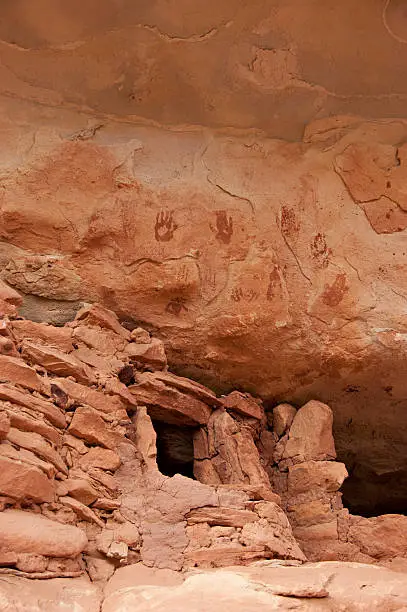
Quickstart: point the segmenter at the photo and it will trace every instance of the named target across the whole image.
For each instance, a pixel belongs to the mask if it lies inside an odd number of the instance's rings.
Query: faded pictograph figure
[[[215,212],[216,216],[216,227],[213,227],[210,223],[210,228],[215,235],[216,239],[225,244],[229,244],[233,234],[233,219],[231,216],[227,217],[227,212],[224,210],[220,210]]]
[[[252,288],[246,289],[241,287],[237,287],[232,290],[231,295],[231,299],[236,302],[244,301],[245,302],[251,302],[257,300],[259,297],[259,293]]]
[[[281,298],[282,288],[282,284],[281,271],[278,265],[275,263],[272,270],[269,274],[269,281],[267,289],[266,298],[269,302],[270,301],[274,300],[277,296]]]
[[[173,211],[161,211],[157,213],[155,225],[155,240],[162,242],[167,242],[173,239],[174,233],[178,228],[178,225],[174,222]]]
[[[167,305],[165,309],[166,312],[170,314],[175,316],[179,316],[184,312],[188,312],[188,308],[186,307],[184,298],[177,297],[170,301]]]

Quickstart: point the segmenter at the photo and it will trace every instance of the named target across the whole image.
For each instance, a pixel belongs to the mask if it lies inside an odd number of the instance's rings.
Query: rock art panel
[[[395,425],[403,410],[405,299],[407,295],[404,271],[404,167],[406,127],[402,120],[364,121],[353,116],[321,120],[307,127],[303,142],[289,142],[256,135],[205,134],[199,130],[182,134],[131,126],[119,137],[113,119],[84,138],[73,138],[89,123],[72,110],[63,115],[64,131],[49,124],[35,130],[42,111],[26,107],[34,125],[29,129],[35,144],[27,146],[27,125],[5,104],[5,129],[12,130],[20,145],[6,169],[1,204],[0,272],[6,292],[19,291],[22,295],[6,298],[5,312],[15,311],[14,301],[23,299],[22,312],[38,320],[66,322],[83,303],[99,301],[116,312],[131,329],[142,322],[156,330],[177,373],[191,375],[225,393],[234,385],[270,400],[287,400],[303,404],[313,396],[329,403],[334,410],[337,448],[344,459],[357,441],[364,440],[360,460],[371,467],[379,456],[386,456],[386,442],[367,433],[379,429],[388,437],[396,436],[400,462],[407,439],[406,430]],[[359,418],[359,396],[343,390],[357,386],[370,412]],[[86,367],[95,367],[95,355],[89,355],[89,344],[79,350]],[[383,333],[395,334],[393,357],[383,347]],[[98,368],[119,371],[120,363],[98,357]],[[148,358],[140,346],[137,350],[141,360]],[[378,368],[388,384],[379,383]],[[384,389],[392,386],[392,396]],[[345,425],[352,418],[352,429]]]

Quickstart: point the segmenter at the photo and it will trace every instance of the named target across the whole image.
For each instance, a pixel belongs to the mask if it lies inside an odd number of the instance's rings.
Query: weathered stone
[[[73,436],[66,432],[64,432],[63,440],[63,444],[69,447],[74,449],[76,451],[81,455],[82,455],[86,454],[89,450],[88,448],[83,441]]]
[[[17,384],[29,389],[41,391],[43,384],[41,379],[37,374],[34,369],[25,364],[21,359],[4,355],[0,355],[0,380],[3,382],[8,382]]]
[[[92,304],[81,309],[76,316],[75,321],[86,321],[86,325],[95,325],[99,327],[113,331],[125,340],[130,340],[130,332],[120,325],[117,315],[111,311],[106,309],[100,304]]]
[[[94,374],[90,368],[79,361],[73,355],[69,355],[55,348],[38,344],[25,340],[22,344],[22,356],[26,359],[42,366],[52,373],[61,376],[73,376],[78,382],[82,382],[88,384],[95,382]]]
[[[213,486],[221,484],[221,478],[216,470],[213,462],[209,459],[205,459],[203,460],[198,460],[194,461],[194,467],[193,469],[195,478],[199,481]]]
[[[299,547],[293,535],[290,527],[287,521],[271,523],[265,519],[244,525],[239,539],[245,546],[264,546],[266,553],[278,558],[283,558],[294,559],[302,561],[306,560],[305,556]],[[281,512],[285,519],[285,514],[281,511]]]
[[[126,543],[122,542],[119,542],[113,541],[107,552],[107,557],[120,560],[125,559],[127,559],[128,553],[128,547]]]
[[[0,456],[0,494],[8,496],[16,500],[32,501],[37,502],[52,502],[54,499],[54,489],[53,482],[41,470],[36,467],[25,464]]]
[[[0,354],[8,356],[10,356],[18,358],[19,356],[16,346],[12,339],[9,337],[4,337],[0,335]]]
[[[0,441],[5,439],[10,429],[10,420],[7,413],[8,412],[2,411],[0,413]]]
[[[141,552],[143,563],[150,567],[155,567],[160,569],[179,570],[184,566],[184,552],[188,543],[183,523],[167,523],[162,521],[160,522],[146,522],[143,527],[143,543],[141,548]]]
[[[87,453],[82,456],[80,460],[80,467],[85,471],[92,467],[99,468],[110,471],[114,471],[120,467],[121,463],[120,457],[114,451],[102,448],[90,448]]]
[[[142,563],[137,563],[117,568],[111,580],[105,586],[105,593],[107,597],[122,589],[128,589],[130,585],[137,588],[141,586],[150,585],[158,587],[162,586],[169,587],[182,584],[184,579],[181,573],[165,569],[159,569],[147,566]]]
[[[100,527],[104,528],[105,526],[104,522],[89,508],[84,504],[78,500],[68,496],[64,496],[59,498],[59,502],[71,509],[77,514],[80,519],[94,523]]]
[[[199,429],[195,431],[193,436],[194,452],[194,460],[200,460],[209,459],[210,457],[208,438],[207,432],[203,428],[199,428]]]
[[[103,470],[98,468],[88,468],[88,475],[94,480],[102,485],[106,489],[108,493],[113,495],[117,494],[119,490],[119,486],[117,481],[114,477],[107,473]]]
[[[273,428],[276,434],[280,437],[285,434],[290,427],[297,412],[295,408],[289,404],[279,404],[278,406],[274,407],[272,412],[273,416]]]
[[[259,400],[257,400],[248,394],[244,394],[237,391],[234,391],[222,399],[224,407],[246,417],[253,418],[260,420],[264,417],[264,411]]]
[[[348,534],[349,542],[356,544],[362,552],[377,559],[387,559],[391,557],[403,557],[407,556],[407,516],[399,515],[385,515],[377,517],[369,518],[353,517]]]
[[[25,340],[43,343],[47,345],[52,346],[64,352],[68,353],[73,350],[72,337],[72,330],[65,327],[56,327],[42,323],[38,323],[28,320],[15,320],[10,323],[10,326],[15,337],[20,344]]]
[[[29,553],[54,557],[74,557],[83,551],[87,545],[87,539],[83,531],[71,525],[65,525],[51,520],[41,515],[15,510],[6,510],[0,514],[0,538],[3,547],[7,548],[17,553]]]
[[[99,582],[103,585],[111,578],[115,571],[115,567],[116,563],[102,556],[98,557],[86,555],[85,557],[87,572],[93,584]]]
[[[54,465],[41,459],[32,452],[21,447],[17,450],[12,444],[2,444],[0,447],[0,455],[7,458],[12,459],[18,462],[39,468],[49,479],[53,479],[57,471]]]
[[[337,521],[336,519],[332,521],[314,525],[295,527],[294,534],[297,540],[306,542],[313,541],[330,540],[334,542],[338,541],[338,528]]]
[[[71,356],[84,364],[94,369],[94,371],[99,371],[99,375],[116,375],[124,365],[124,362],[114,357],[107,357],[99,355],[98,353],[86,346],[80,346],[69,354]]]
[[[61,411],[57,409],[55,405],[39,397],[21,391],[10,385],[4,384],[0,384],[0,400],[8,401],[31,409],[42,414],[47,418],[49,422],[58,427],[64,428],[66,424],[66,420],[65,416]]]
[[[317,460],[334,459],[336,454],[332,430],[333,416],[332,411],[327,405],[312,400],[299,409],[295,416],[291,426],[289,436],[283,455],[283,459],[293,459],[296,463],[300,463],[310,460]]]
[[[121,504],[121,501],[115,500],[108,498],[98,498],[94,503],[92,506],[94,508],[106,510],[114,510],[120,508]]]
[[[127,414],[123,403],[120,398],[114,395],[108,395],[94,389],[90,389],[85,386],[68,379],[58,378],[54,378],[52,382],[65,392],[68,396],[70,398],[76,402],[87,405],[105,414],[112,414],[118,419],[127,420]]]
[[[291,523],[296,526],[305,526],[318,524],[332,521],[332,509],[329,500],[324,500],[318,499],[316,500],[309,501],[302,503],[295,503],[292,505],[288,504],[287,509]]]
[[[152,374],[146,372],[138,375],[138,384],[128,387],[132,394],[136,399],[138,403],[147,405],[149,408],[149,414],[154,419],[170,423],[194,426],[207,424],[211,413],[210,408],[204,403],[195,397],[183,393],[159,380]]]
[[[62,435],[58,430],[47,424],[41,419],[35,419],[21,411],[20,407],[9,405],[5,405],[4,409],[8,416],[12,427],[13,427],[25,432],[34,432],[39,434],[57,446],[60,446],[62,442]]]
[[[122,439],[122,436],[108,428],[103,420],[94,409],[86,407],[78,407],[75,412],[69,428],[70,433],[90,443],[99,445],[109,449],[115,449]]]
[[[238,510],[230,508],[198,508],[188,513],[186,516],[188,524],[191,525],[198,523],[206,523],[215,526],[221,526],[242,527],[247,523],[258,521],[258,516],[256,513],[246,510]]]
[[[116,355],[116,353],[123,350],[126,345],[126,340],[115,332],[107,329],[102,329],[98,327],[91,327],[84,325],[76,325],[73,330],[73,337],[78,341],[82,342],[90,348],[95,349],[98,353],[112,357]]]
[[[124,354],[128,356],[133,361],[137,363],[159,369],[165,368],[167,364],[167,360],[163,343],[158,338],[152,338],[149,343],[145,344],[130,342],[124,350]]]
[[[2,280],[0,280],[0,299],[7,304],[14,306],[19,306],[23,303],[23,299],[20,294]]]
[[[187,526],[186,530],[186,534],[188,538],[188,546],[187,551],[198,550],[202,548],[209,547],[212,543],[212,532],[216,527],[211,528],[205,521],[204,523],[198,523]],[[233,532],[235,532],[235,527],[217,527],[224,529],[229,529]]]
[[[48,559],[42,555],[32,554],[27,554],[23,553],[18,555],[18,560],[16,564],[17,569],[23,572],[30,573],[41,573],[46,571],[48,564]]]
[[[68,494],[80,502],[87,506],[91,505],[99,496],[98,491],[87,481],[83,479],[69,478],[62,483],[66,489]]]
[[[130,335],[133,342],[135,342],[143,344],[147,344],[152,340],[148,331],[140,327],[138,327],[132,330]]]
[[[126,543],[129,547],[134,548],[138,547],[141,541],[140,533],[137,527],[129,522],[125,522],[113,530],[114,535],[114,539],[118,542],[122,542]]]
[[[0,548],[0,567],[5,567],[12,566],[16,565],[16,564],[18,560],[18,556],[15,552],[9,551],[3,550],[5,549]]]
[[[186,553],[186,558],[187,564],[193,567],[202,567],[202,568],[231,566],[236,565],[244,565],[258,560],[264,558],[266,551],[265,547],[261,546],[244,546],[237,544],[232,544],[228,546],[224,545],[218,548],[214,547],[188,551]]]
[[[345,465],[342,463],[330,461],[310,461],[288,467],[288,491],[290,495],[296,495],[318,489],[323,491],[334,492],[339,490],[348,474]]]
[[[239,483],[269,487],[270,481],[260,461],[259,453],[250,430],[241,426],[223,409],[213,411],[208,423],[208,443],[211,462],[217,473],[221,482],[225,484]]]
[[[222,407],[223,400],[219,398],[209,389],[195,381],[190,379],[175,375],[170,372],[155,372],[151,378],[154,378],[161,381],[170,386],[172,386],[182,391],[190,394],[196,397],[212,407]]]
[[[43,459],[53,464],[57,470],[65,474],[68,473],[67,467],[61,457],[45,439],[39,434],[32,432],[24,432],[12,427],[8,433],[7,438],[8,440],[17,445],[33,452]]]

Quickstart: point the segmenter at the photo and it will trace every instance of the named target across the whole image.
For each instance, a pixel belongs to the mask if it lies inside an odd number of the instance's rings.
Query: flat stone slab
[[[17,510],[6,510],[0,513],[0,542],[2,548],[18,553],[30,553],[52,557],[63,558],[75,557],[85,549],[88,543],[87,537],[83,531],[75,526],[62,524],[49,519],[43,515]]]

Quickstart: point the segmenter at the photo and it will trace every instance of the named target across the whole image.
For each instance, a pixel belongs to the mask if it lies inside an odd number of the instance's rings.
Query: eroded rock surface
[[[370,519],[352,515],[342,505],[340,489],[348,473],[344,465],[337,461],[332,429],[333,411],[322,402],[311,400],[298,410],[288,404],[265,408],[260,399],[236,391],[221,397],[201,385],[167,371],[165,351],[160,344],[161,360],[141,360],[131,346],[159,345],[147,332],[130,333],[112,312],[97,304],[83,308],[73,322],[59,328],[6,315],[2,321],[3,336],[12,346],[13,357],[6,357],[0,388],[0,503],[0,573],[35,577],[78,576],[85,572],[96,582],[108,579],[117,567],[141,561],[147,567],[177,571],[193,567],[219,567],[244,564],[267,559],[282,559],[297,562],[328,560],[361,561],[371,563],[407,557],[406,516],[386,515]]]
[[[371,483],[378,505],[389,480],[400,483],[389,510],[400,511],[407,496],[405,465],[407,432],[403,418],[405,407],[405,245],[403,213],[404,150],[407,128],[404,120],[367,121],[349,117],[322,119],[307,127],[302,142],[289,143],[253,134],[238,136],[195,130],[186,134],[127,125],[125,130],[109,119],[88,139],[72,137],[89,119],[68,110],[39,129],[42,110],[27,107],[30,127],[4,103],[3,130],[13,140],[2,167],[0,273],[7,285],[3,310],[7,314],[23,299],[22,313],[39,321],[59,321],[66,304],[66,322],[81,303],[97,300],[115,311],[135,333],[141,321],[155,331],[154,341],[131,342],[122,358],[163,370],[167,357],[176,371],[226,393],[237,387],[273,403],[289,401],[299,406],[314,398],[330,404],[335,414],[335,438],[339,457],[351,467],[357,485],[345,492],[358,510],[364,511],[360,480]],[[67,349],[65,336],[44,354],[37,343],[26,337],[23,352],[55,373],[67,371],[80,383],[88,380],[90,367],[109,373],[119,373],[121,364],[106,358],[100,345],[110,346],[112,329],[96,340],[78,326],[71,341],[81,340],[81,347],[70,352],[69,361],[62,362],[60,351]],[[145,376],[142,401],[152,403],[157,387],[169,381]],[[208,417],[197,393],[193,418],[201,425]],[[14,357],[4,345],[1,358],[12,369]],[[99,344],[100,355],[91,354],[94,343]]]
[[[400,612],[406,610],[407,598],[405,574],[356,563],[323,563],[311,564],[306,567],[290,567],[271,562],[245,568],[233,566],[220,570],[205,572],[200,571],[184,575],[166,570],[151,570],[140,563],[117,570],[102,592],[83,578],[75,578],[70,581],[71,588],[66,589],[66,580],[56,579],[45,581],[34,581],[11,576],[1,582],[0,603],[4,608],[21,612],[41,612],[51,609],[57,612],[64,610],[79,612],[124,612],[128,610],[140,612],[168,610],[205,612],[209,608],[215,612],[232,611],[256,612],[261,607],[271,610],[297,610],[304,612],[319,610],[329,612]]]

